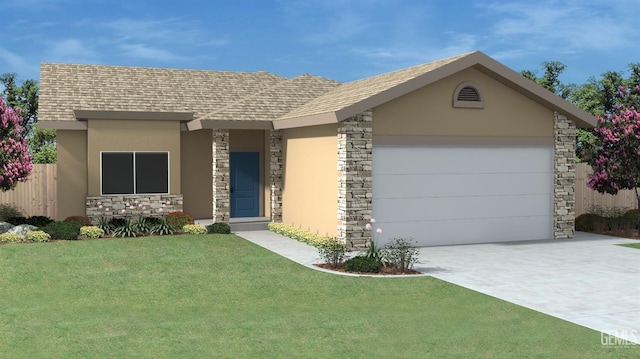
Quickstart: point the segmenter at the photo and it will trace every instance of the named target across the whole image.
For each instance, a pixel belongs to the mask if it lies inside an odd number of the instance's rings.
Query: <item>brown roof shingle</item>
[[[195,117],[202,116],[229,105],[260,91],[269,88],[287,79],[280,76],[265,72],[237,72],[134,67],[43,63],[41,67],[40,82],[39,120],[72,121],[77,120],[72,110],[120,111],[178,112],[193,112]]]

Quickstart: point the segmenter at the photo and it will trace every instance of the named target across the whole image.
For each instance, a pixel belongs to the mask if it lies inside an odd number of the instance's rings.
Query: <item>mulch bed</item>
[[[338,267],[332,267],[328,264],[324,263],[314,264],[316,266],[325,269],[333,271],[346,273],[368,275],[377,275],[381,276],[392,275],[418,275],[423,273],[414,270],[410,270],[403,273],[400,269],[394,266],[383,266],[380,272],[376,273],[351,272],[346,272],[342,266]]]

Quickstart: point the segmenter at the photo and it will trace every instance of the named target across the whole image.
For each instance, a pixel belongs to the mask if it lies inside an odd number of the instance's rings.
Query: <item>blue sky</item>
[[[242,71],[267,71],[288,77],[310,73],[341,81],[349,81],[478,49],[517,71],[540,69],[543,61],[560,61],[568,66],[561,80],[581,84],[607,70],[624,71],[628,75],[627,64],[640,61],[640,32],[634,29],[640,14],[637,0],[528,0],[524,1],[508,0],[422,0],[186,0],[178,1],[156,0],[0,0],[3,20],[0,24],[0,73],[15,72],[21,79],[38,78],[40,62],[59,62]]]

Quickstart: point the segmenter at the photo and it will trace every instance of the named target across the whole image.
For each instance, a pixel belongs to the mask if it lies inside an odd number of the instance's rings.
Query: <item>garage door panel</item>
[[[489,147],[485,148],[449,147],[412,147],[409,152],[406,147],[384,147],[378,148],[374,147],[373,154],[373,174],[422,174],[445,173],[490,173],[500,171],[506,171],[514,173],[533,172],[550,172],[549,162],[552,156],[551,148],[543,147],[517,148],[497,148]]]
[[[398,175],[379,175],[375,178],[373,191],[374,199],[383,198],[439,197],[446,196],[500,195],[552,194],[552,184],[550,173],[504,173],[482,174],[472,173],[468,174]]]
[[[542,216],[549,215],[551,203],[548,195],[527,195],[523,196],[492,196],[424,198],[386,199],[377,199],[373,214],[374,218],[383,218],[387,221],[414,221],[418,220],[431,221],[459,219],[488,218],[503,217]]]
[[[498,218],[478,220],[471,219],[434,222],[408,222],[398,223],[376,222],[376,228],[382,228],[382,233],[375,236],[380,246],[395,238],[414,238],[419,246],[450,245],[489,242],[500,242],[545,239],[549,239],[547,231],[539,230],[548,225],[549,217],[527,217],[525,218]]]
[[[383,238],[403,236],[417,238],[421,245],[439,245],[551,238],[553,197],[552,148],[548,147],[416,147],[373,147],[373,216],[383,231]]]

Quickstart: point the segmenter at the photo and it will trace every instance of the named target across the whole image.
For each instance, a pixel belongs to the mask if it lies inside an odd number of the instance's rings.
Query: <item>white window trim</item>
[[[481,109],[485,107],[484,98],[481,91],[477,85],[477,84],[471,81],[465,81],[458,85],[455,90],[453,94],[453,108],[472,108]],[[458,96],[460,91],[466,87],[473,87],[477,91],[481,101],[464,101],[458,100]]]
[[[121,196],[144,195],[166,195],[171,193],[171,180],[170,173],[171,175],[170,151],[100,151],[100,196]],[[102,174],[103,170],[102,161],[102,153],[133,153],[133,183],[134,193],[128,194],[103,194],[103,178]],[[167,153],[167,193],[137,193],[136,184],[136,173],[135,169],[136,159],[135,153]]]

